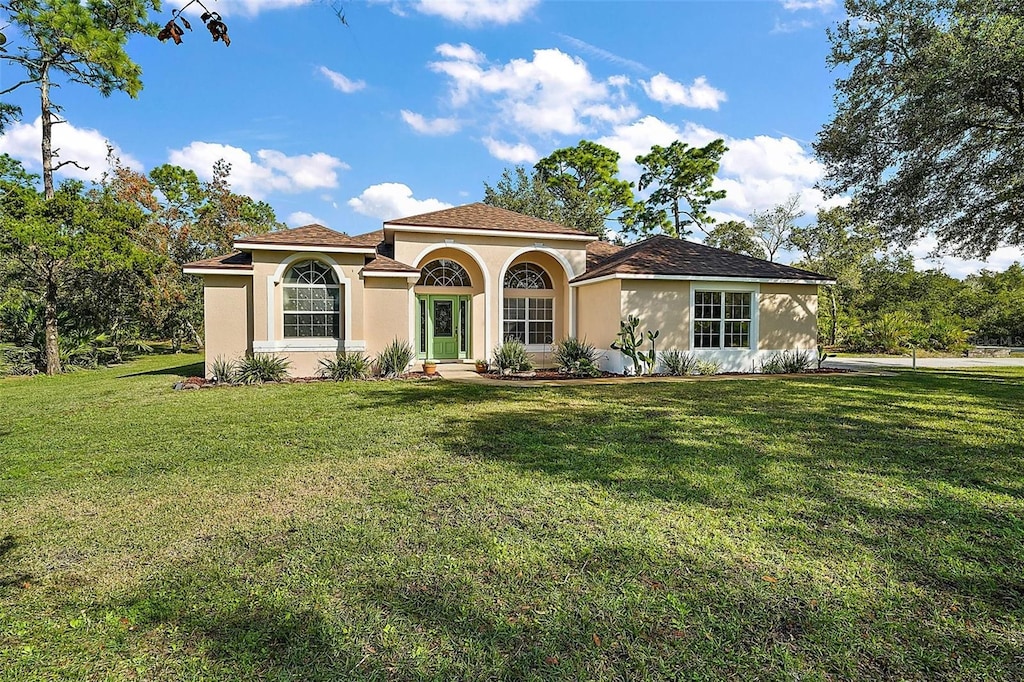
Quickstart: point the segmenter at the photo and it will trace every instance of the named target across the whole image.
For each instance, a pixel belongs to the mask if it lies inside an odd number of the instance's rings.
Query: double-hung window
[[[709,348],[713,349],[734,348],[749,348],[751,344],[751,331],[753,296],[751,292],[717,291],[694,291],[694,348]]]
[[[550,275],[541,267],[532,263],[521,263],[508,269],[503,283],[505,291],[503,310],[503,340],[515,339],[527,345],[546,345],[554,342],[554,322],[553,287]]]

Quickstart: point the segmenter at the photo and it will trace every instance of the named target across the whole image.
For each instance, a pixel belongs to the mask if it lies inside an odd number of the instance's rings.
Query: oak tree
[[[841,74],[835,85],[835,116],[820,132],[814,148],[827,167],[825,187],[832,194],[851,192],[859,199],[855,206],[858,219],[876,222],[889,242],[908,246],[930,232],[938,239],[939,249],[967,257],[985,257],[1001,245],[1024,245],[1024,108],[1024,14],[1020,0],[846,0],[847,18],[828,32],[832,50],[827,63]]]

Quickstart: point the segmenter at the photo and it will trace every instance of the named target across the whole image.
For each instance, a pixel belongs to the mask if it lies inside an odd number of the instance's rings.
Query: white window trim
[[[275,340],[275,321],[277,317],[276,294],[283,280],[284,275],[294,262],[304,260],[317,260],[331,267],[342,290],[344,305],[343,328],[341,332],[343,338],[351,333],[352,297],[352,290],[351,281],[346,275],[342,267],[330,256],[321,252],[299,252],[291,255],[280,262],[274,274],[267,276],[267,303],[266,324],[268,340]],[[281,312],[282,336],[283,338],[283,301]]]
[[[739,352],[744,353],[757,350],[759,343],[759,300],[760,288],[759,284],[742,283],[723,281],[701,281],[690,285],[689,300],[689,348],[694,351]],[[751,293],[751,317],[750,322],[749,345],[742,347],[696,348],[694,342],[696,317],[695,316],[695,292],[702,291],[741,293]],[[723,324],[720,334],[725,332]]]
[[[503,289],[503,295],[501,303],[501,343],[504,343],[506,339],[504,331],[505,322],[517,323],[522,322],[526,323],[524,344],[530,352],[544,352],[545,347],[550,350],[554,344],[555,329],[558,311],[557,300],[554,289]],[[529,344],[530,322],[550,322],[547,320],[531,320],[529,316],[530,307],[528,302],[526,307],[527,318],[523,320],[510,320],[505,317],[505,311],[504,302],[506,298],[542,299],[551,301],[552,317],[550,321],[552,325],[552,344]]]
[[[287,351],[294,352],[311,351],[322,352],[351,351],[366,351],[366,342],[362,340],[350,340],[315,338],[306,337],[302,338],[293,338],[271,341],[253,341],[253,352],[278,352]]]

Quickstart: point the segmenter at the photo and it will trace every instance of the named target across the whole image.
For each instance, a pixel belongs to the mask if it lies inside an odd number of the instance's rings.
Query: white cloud
[[[791,11],[818,9],[823,11],[828,10],[835,6],[835,0],[780,0],[784,9]]]
[[[474,50],[472,59],[454,57],[449,45],[443,45],[436,50],[445,59],[432,63],[429,68],[450,78],[450,99],[453,106],[462,107],[484,95],[494,95],[499,120],[525,131],[540,134],[580,134],[600,123],[620,123],[640,115],[639,111],[624,98],[621,76],[601,82],[592,76],[584,61],[555,49],[542,49],[534,51],[532,60],[514,59],[506,64],[490,66],[483,64]]]
[[[781,34],[792,33],[811,28],[814,26],[814,23],[808,20],[796,20],[784,22],[776,18],[771,33],[774,34]]]
[[[212,177],[212,169],[215,162],[222,159],[231,164],[230,182],[234,191],[261,199],[271,192],[293,193],[338,186],[337,171],[347,169],[348,165],[337,158],[321,152],[310,154],[290,156],[275,150],[258,150],[255,158],[243,149],[228,145],[196,141],[181,149],[173,150],[168,154],[170,163],[194,170],[200,178],[208,180]]]
[[[107,169],[107,147],[110,143],[122,164],[135,170],[142,170],[143,166],[139,161],[113,144],[98,130],[86,128],[78,128],[70,123],[62,123],[52,128],[52,147],[60,153],[54,164],[67,160],[74,160],[89,170],[82,170],[69,163],[57,172],[62,176],[87,181],[98,181]],[[29,171],[38,172],[42,169],[40,146],[42,131],[41,117],[37,117],[33,123],[15,123],[0,138],[0,153],[5,153],[21,161]]]
[[[298,227],[313,224],[317,224],[327,226],[325,221],[305,211],[297,211],[288,215],[285,222],[290,227]]]
[[[402,109],[401,114],[402,118],[412,129],[421,134],[435,136],[449,135],[459,131],[461,127],[461,122],[455,118],[444,118],[426,119],[423,115],[407,110]]]
[[[909,250],[915,259],[915,267],[919,270],[939,268],[951,276],[962,279],[968,275],[977,273],[984,268],[995,271],[1003,271],[1015,262],[1024,263],[1024,250],[1018,247],[1003,247],[996,250],[985,260],[975,259],[964,259],[952,256],[940,256],[936,258],[929,257],[939,243],[932,235],[922,239]]]
[[[716,133],[694,123],[686,123],[682,129],[653,116],[647,116],[630,124],[616,126],[611,134],[597,139],[599,143],[620,153],[620,174],[627,179],[635,181],[639,178],[640,171],[634,159],[639,155],[648,153],[653,145],[667,146],[676,140],[680,140],[691,146],[702,146],[720,136]]]
[[[677,139],[691,146],[702,146],[721,137],[729,149],[723,157],[715,187],[727,191],[726,198],[714,204],[713,209],[722,216],[745,217],[754,211],[771,208],[795,193],[801,196],[801,207],[810,214],[820,206],[829,207],[848,203],[847,197],[837,197],[826,201],[820,191],[813,186],[823,176],[824,168],[799,142],[787,137],[758,136],[736,139],[690,122],[680,127],[649,115],[631,124],[616,126],[612,134],[598,139],[599,143],[618,151],[621,155],[620,166],[622,177],[636,181],[641,171],[634,161],[637,155],[646,154],[653,145],[667,146]]]
[[[648,72],[652,70],[638,61],[632,60],[594,45],[570,35],[558,33],[557,35],[574,47],[574,48],[595,57],[635,71],[644,72]]]
[[[494,25],[504,25],[520,21],[538,4],[540,0],[414,0],[413,8],[422,14],[438,16],[453,22],[469,26]]]
[[[435,50],[437,53],[446,58],[451,59],[476,63],[483,61],[485,59],[485,55],[466,43],[464,42],[458,45],[454,45],[446,43],[438,46]]]
[[[515,164],[527,163],[532,164],[539,160],[540,156],[536,150],[528,144],[524,143],[512,144],[499,141],[489,137],[485,137],[483,141],[491,155],[500,160],[506,161]]]
[[[718,110],[720,104],[726,100],[726,93],[711,86],[704,76],[697,77],[692,84],[688,86],[673,80],[663,73],[659,73],[647,81],[640,81],[645,93],[653,100],[665,104],[683,106],[693,108]]]
[[[353,81],[342,74],[334,71],[324,66],[320,66],[318,70],[323,75],[329,80],[334,88],[346,94],[351,94],[363,90],[366,86],[365,81],[359,80]]]
[[[357,197],[352,198],[347,202],[350,207],[358,213],[383,220],[395,219],[448,208],[452,205],[433,198],[422,200],[414,199],[412,190],[407,185],[399,183],[382,183],[368,187]]]

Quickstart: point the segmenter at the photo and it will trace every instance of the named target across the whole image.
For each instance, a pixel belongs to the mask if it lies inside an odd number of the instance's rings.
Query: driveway
[[[946,358],[919,358],[917,360],[917,368],[938,369],[1004,367],[1010,366],[1017,367],[1024,367],[1024,358],[1015,357],[989,358],[978,357]],[[870,369],[901,368],[912,368],[912,360],[911,356],[880,356],[876,357],[848,357],[830,358],[824,363],[824,367],[832,367],[857,370]]]

